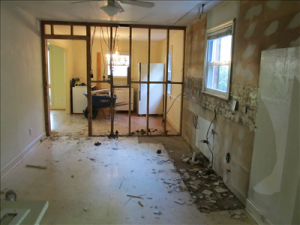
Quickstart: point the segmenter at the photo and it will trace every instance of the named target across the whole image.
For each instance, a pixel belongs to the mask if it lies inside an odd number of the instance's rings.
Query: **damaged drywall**
[[[255,128],[255,117],[257,109],[257,91],[258,87],[254,85],[248,84],[232,84],[231,88],[230,97],[228,101],[213,97],[202,93],[202,88],[203,78],[185,77],[184,90],[184,94],[187,99],[192,102],[200,105],[204,108],[212,111],[216,109],[218,115],[221,115],[230,120],[241,125],[248,127],[253,132]],[[235,111],[232,110],[233,101],[239,102]]]
[[[258,108],[257,103],[259,99],[258,92],[259,82],[261,51],[269,49],[282,48],[299,45],[299,25],[298,21],[299,15],[299,2],[291,1],[243,1],[231,1],[224,3],[211,11],[205,16],[195,21],[187,27],[184,87],[183,118],[183,130],[182,134],[186,141],[191,143],[192,147],[201,151],[196,147],[197,133],[192,120],[194,116],[199,116],[207,121],[213,121],[215,108],[217,113],[217,118],[214,124],[215,135],[212,147],[214,154],[214,170],[223,177],[226,184],[245,205],[248,188],[255,131],[256,127],[255,122]],[[236,19],[234,38],[233,60],[231,78],[231,83],[229,100],[223,100],[202,93],[203,84],[206,40],[205,38],[206,30],[222,24],[234,18]],[[232,161],[226,164],[226,153],[231,153]],[[236,110],[232,110],[233,101],[237,102]]]

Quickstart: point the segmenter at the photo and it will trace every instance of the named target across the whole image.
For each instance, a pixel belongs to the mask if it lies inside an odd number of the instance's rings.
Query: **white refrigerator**
[[[159,115],[163,114],[163,92],[164,88],[163,84],[150,84],[149,87],[150,87],[149,92],[149,114],[152,114]],[[139,116],[140,115],[146,115],[147,113],[147,84],[139,84],[138,95],[138,107],[137,107]],[[164,81],[164,63],[150,63],[150,81]],[[148,64],[146,63],[138,63],[138,71],[139,81],[147,81],[148,71]]]

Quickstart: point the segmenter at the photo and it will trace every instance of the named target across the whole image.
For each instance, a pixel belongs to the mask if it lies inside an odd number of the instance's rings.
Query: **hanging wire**
[[[166,116],[172,107],[177,98],[182,94],[180,93],[173,101],[172,105],[170,106],[166,114]]]
[[[105,60],[105,55],[103,51],[102,40],[103,38],[104,40],[104,35],[101,39],[101,30],[99,30],[100,34],[100,44],[102,56],[103,63],[104,65],[103,72],[103,76],[105,76],[106,67]]]

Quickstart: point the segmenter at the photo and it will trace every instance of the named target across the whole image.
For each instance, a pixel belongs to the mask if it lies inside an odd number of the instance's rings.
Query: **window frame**
[[[230,99],[229,98],[230,91],[231,85],[231,81],[232,67],[233,61],[234,37],[235,31],[234,33],[235,25],[235,19],[232,20],[227,22],[216,27],[207,30],[205,39],[206,43],[205,59],[204,64],[204,69],[203,84],[202,93],[216,97],[226,100]],[[208,79],[207,77],[208,75],[208,55],[209,53],[208,36],[212,35],[212,34],[220,32],[220,31],[225,29],[227,28],[231,28],[231,37],[232,35],[231,42],[231,62],[229,63],[228,76],[227,87],[227,91],[225,92],[209,88],[208,88],[206,84]],[[224,37],[227,35],[223,36]]]

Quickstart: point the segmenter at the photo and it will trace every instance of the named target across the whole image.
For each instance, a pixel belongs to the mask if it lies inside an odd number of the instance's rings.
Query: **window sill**
[[[204,91],[202,91],[203,94],[208,95],[212,97],[213,97],[226,101],[228,101],[229,97],[230,96],[227,96],[219,94],[214,94],[210,92]]]

